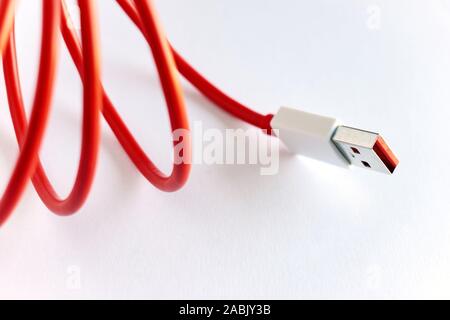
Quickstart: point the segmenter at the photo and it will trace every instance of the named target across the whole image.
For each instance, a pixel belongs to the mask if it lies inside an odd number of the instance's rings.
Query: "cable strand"
[[[158,20],[152,0],[117,0],[119,5],[140,31],[149,45],[159,76],[166,103],[173,135],[174,157],[172,171],[168,176],[160,171],[139,145],[116,110],[101,83],[100,74],[100,48],[95,3],[90,0],[79,0],[81,24],[81,41],[69,22],[70,17],[64,1],[42,0],[43,19],[40,63],[34,101],[29,121],[26,116],[18,69],[14,30],[13,31],[15,0],[0,0],[0,52],[3,57],[4,75],[10,112],[20,151],[15,167],[0,202],[0,226],[8,219],[21,197],[30,178],[40,198],[51,211],[62,216],[72,214],[79,210],[86,201],[94,179],[100,143],[100,112],[102,114],[126,153],[144,177],[155,186],[163,191],[172,192],[180,189],[187,182],[191,167],[191,140],[189,132],[189,123],[179,77],[180,73],[196,87],[199,91],[220,108],[238,118],[269,132],[272,115],[262,115],[248,108],[230,97],[216,87],[198,72],[171,47]],[[64,199],[60,198],[51,183],[39,158],[39,152],[47,125],[53,95],[58,52],[58,31],[59,29],[84,86],[83,101],[82,145],[75,182],[68,196]],[[189,134],[182,135],[175,134],[180,130]],[[184,143],[181,151],[176,148],[180,143]],[[183,161],[179,161],[180,154]]]

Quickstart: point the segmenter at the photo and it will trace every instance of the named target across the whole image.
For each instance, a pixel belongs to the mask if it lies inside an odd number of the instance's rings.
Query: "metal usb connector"
[[[332,138],[332,140],[348,161],[353,165],[389,174],[392,174],[395,170],[399,162],[398,160],[381,136],[376,133],[349,127],[343,126],[339,126],[336,130]]]

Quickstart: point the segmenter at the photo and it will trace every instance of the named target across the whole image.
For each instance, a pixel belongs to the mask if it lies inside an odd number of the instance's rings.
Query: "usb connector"
[[[379,134],[367,131],[344,126],[339,126],[336,130],[332,138],[333,142],[337,145],[338,148],[350,163],[350,164],[370,169],[384,173],[392,174],[397,166],[399,162],[384,140]]]
[[[346,166],[353,165],[379,172],[390,174],[394,172],[399,162],[394,154],[380,135],[376,133],[340,125],[336,119],[313,114],[294,109],[282,107],[272,120],[271,125],[275,132],[291,152],[340,166]]]

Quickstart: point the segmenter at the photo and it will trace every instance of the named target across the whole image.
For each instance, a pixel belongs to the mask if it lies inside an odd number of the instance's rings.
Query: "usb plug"
[[[394,154],[380,135],[376,133],[340,125],[336,119],[318,115],[290,108],[282,107],[274,116],[271,123],[272,128],[277,135],[291,152],[340,166],[346,166],[353,165],[379,172],[390,174],[394,172],[399,162]]]
[[[370,169],[384,173],[391,174],[394,172],[399,162],[394,154],[383,139],[379,134],[367,131],[344,126],[339,126],[336,130],[332,138],[333,141],[342,153],[352,165]]]

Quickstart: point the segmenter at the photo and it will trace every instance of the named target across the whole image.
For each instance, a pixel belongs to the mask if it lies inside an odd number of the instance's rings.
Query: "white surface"
[[[157,4],[170,39],[188,59],[218,85],[242,101],[263,112],[275,112],[280,105],[294,105],[316,113],[336,116],[349,124],[382,132],[401,160],[398,170],[391,177],[358,169],[345,170],[282,154],[279,175],[261,177],[256,166],[195,166],[188,186],[179,193],[162,194],[140,177],[105,126],[98,174],[89,201],[77,216],[62,219],[50,214],[30,187],[13,217],[0,233],[0,298],[413,298],[450,297],[450,158],[448,125],[450,117],[450,8],[447,1],[402,0],[390,1],[207,0],[159,0]],[[148,51],[140,36],[111,1],[101,0],[101,13],[105,84],[120,111],[153,159],[167,171],[171,157],[166,113]],[[54,109],[42,156],[45,164],[58,190],[68,191],[75,172],[79,149],[81,88],[75,71],[64,51]],[[18,36],[24,86],[29,102],[35,75],[39,29],[37,19],[38,1],[21,1]],[[241,123],[220,112],[187,85],[186,92],[191,121],[201,120],[207,128],[241,127]],[[1,88],[0,143],[0,179],[5,183],[17,152],[4,96]],[[81,276],[80,288],[76,284],[76,274]]]
[[[349,162],[337,148],[332,139],[338,125],[337,119],[302,111],[293,108],[281,107],[275,114],[271,122],[272,129],[278,130],[276,134],[280,139],[291,154],[297,154],[342,167],[348,167]]]

